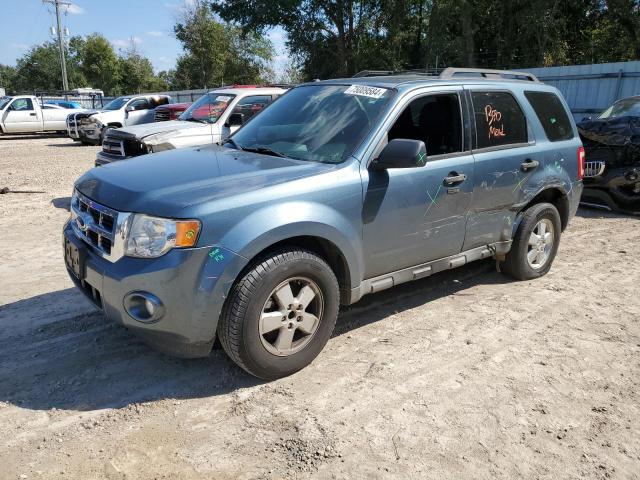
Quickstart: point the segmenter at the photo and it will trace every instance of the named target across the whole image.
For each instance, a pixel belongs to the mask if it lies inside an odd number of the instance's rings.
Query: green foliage
[[[0,87],[4,88],[8,94],[16,92],[15,91],[16,71],[15,67],[10,66],[6,65],[0,64]]]
[[[79,54],[81,61],[81,70],[87,80],[89,87],[102,89],[106,94],[118,94],[122,92],[119,60],[115,53],[111,43],[103,36],[97,33],[88,36],[80,49]]]
[[[586,0],[574,1],[542,0],[219,0],[213,0],[211,9],[225,20],[238,23],[246,31],[262,31],[280,25],[288,34],[288,47],[300,66],[306,79],[348,76],[365,69],[403,69],[451,66],[478,66],[494,68],[509,68],[617,61],[640,59],[640,3],[636,0]]]
[[[184,11],[181,19],[174,28],[176,38],[182,43],[185,53],[178,59],[175,76],[175,83],[181,88],[201,88],[234,83],[249,83],[260,82],[268,73],[268,65],[273,56],[273,47],[268,39],[256,32],[244,32],[233,26],[219,22],[206,4],[200,1],[195,1],[192,6]]]

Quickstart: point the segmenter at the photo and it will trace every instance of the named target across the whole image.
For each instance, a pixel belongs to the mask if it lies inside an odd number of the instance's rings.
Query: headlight
[[[196,220],[174,220],[155,217],[139,214],[133,214],[129,220],[128,234],[125,240],[125,255],[144,258],[153,258],[161,256],[173,248],[193,247],[196,243],[200,227],[200,222]]]

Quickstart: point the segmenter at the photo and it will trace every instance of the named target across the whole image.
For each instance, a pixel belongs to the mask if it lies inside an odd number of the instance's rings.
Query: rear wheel
[[[339,308],[339,287],[335,275],[327,263],[312,252],[295,249],[287,249],[269,255],[257,262],[233,287],[225,306],[218,328],[218,335],[223,348],[232,360],[252,375],[265,379],[274,379],[292,374],[308,365],[320,352],[327,342],[334,328]]]
[[[560,216],[555,206],[548,203],[539,203],[526,210],[514,237],[512,247],[501,267],[502,271],[519,280],[528,280],[538,278],[546,274],[550,269],[558,249],[561,233],[561,225]]]

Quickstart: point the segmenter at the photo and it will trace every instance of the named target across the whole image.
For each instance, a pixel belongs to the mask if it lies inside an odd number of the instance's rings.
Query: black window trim
[[[367,168],[380,152],[382,143],[387,137],[389,131],[405,110],[410,104],[416,100],[427,96],[444,95],[454,95],[458,97],[458,101],[460,112],[460,117],[462,132],[462,151],[430,156],[427,150],[427,161],[425,166],[432,162],[470,155],[472,154],[472,146],[469,142],[468,135],[465,135],[466,129],[469,125],[467,123],[468,117],[465,113],[469,111],[464,96],[464,90],[450,90],[436,91],[432,90],[418,93],[412,96],[406,95],[407,101],[403,103],[404,99],[401,99],[398,103],[401,107],[390,123],[389,128],[385,128],[383,137],[378,141],[376,146],[373,150],[367,163]],[[414,168],[423,168],[423,166]]]
[[[530,130],[529,120],[521,103],[512,90],[502,88],[492,89],[483,88],[479,86],[475,86],[470,88],[465,87],[465,91],[468,91],[469,111],[473,130],[472,135],[473,144],[472,147],[472,153],[483,153],[527,147],[536,145],[535,137]],[[520,109],[524,117],[528,141],[481,148],[477,148],[477,139],[478,131],[475,119],[475,110],[472,95],[475,92],[490,93],[507,93],[512,97]]]

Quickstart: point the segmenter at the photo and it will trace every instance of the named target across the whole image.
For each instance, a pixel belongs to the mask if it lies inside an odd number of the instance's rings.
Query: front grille
[[[167,109],[162,111],[156,111],[154,117],[155,122],[167,121],[170,120],[170,113]]]
[[[120,138],[107,134],[102,144],[103,152],[107,154],[117,156],[122,158],[143,155],[147,153],[145,145],[135,138]]]
[[[101,254],[108,257],[112,254],[113,247],[116,234],[116,229],[118,218],[118,212],[108,208],[93,201],[76,191],[73,196],[71,203],[72,223],[72,227],[76,235],[94,248]]]
[[[584,177],[588,178],[591,177],[596,177],[602,175],[605,169],[606,164],[602,161],[589,161],[585,162],[585,166]]]
[[[122,140],[118,140],[108,136],[103,140],[102,146],[103,152],[113,155],[116,155],[121,157],[125,157],[124,143]]]

